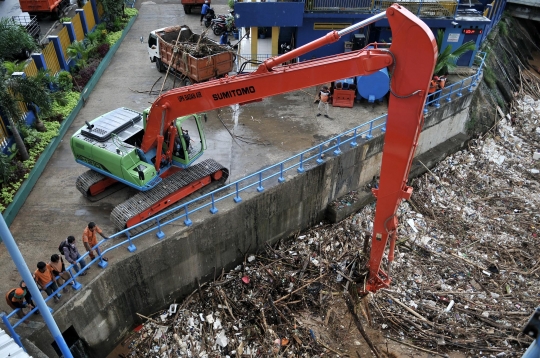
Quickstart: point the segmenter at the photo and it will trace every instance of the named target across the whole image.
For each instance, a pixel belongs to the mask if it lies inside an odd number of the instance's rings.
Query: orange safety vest
[[[439,85],[440,89],[443,89],[445,85],[445,82],[448,80],[445,78],[441,78],[439,81]]]
[[[435,80],[431,80],[429,90],[428,94],[429,93],[434,93],[437,89],[437,81]]]

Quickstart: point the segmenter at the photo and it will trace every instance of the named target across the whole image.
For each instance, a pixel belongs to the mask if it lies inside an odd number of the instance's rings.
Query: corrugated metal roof
[[[7,334],[4,330],[0,329],[0,358],[8,358],[6,357],[15,358],[32,358]]]

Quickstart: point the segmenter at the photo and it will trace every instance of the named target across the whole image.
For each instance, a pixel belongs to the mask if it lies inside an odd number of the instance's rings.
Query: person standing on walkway
[[[53,254],[51,257],[51,260],[48,265],[52,268],[52,272],[55,277],[58,276],[63,280],[63,282],[59,282],[60,285],[68,281],[71,277],[71,275],[66,271],[64,262],[62,258],[57,254]],[[63,288],[64,292],[68,292],[68,288],[67,286]],[[71,282],[71,286],[75,283]]]
[[[200,25],[203,26],[203,21],[206,14],[207,14],[210,7],[209,5],[209,1],[207,0],[205,0],[204,4],[202,5],[200,21]]]
[[[77,262],[81,256],[77,249],[75,245],[75,236],[68,236],[67,240],[66,238],[67,245],[64,245],[63,249],[64,253],[64,256],[68,262],[74,265],[73,267],[77,273],[84,268],[86,264],[84,258]],[[83,276],[87,274],[87,272],[84,272],[79,275]],[[78,268],[80,264],[80,269]]]
[[[58,283],[55,277],[52,272],[53,271],[52,267],[43,262],[39,261],[37,265],[37,269],[34,273],[34,278],[41,290],[43,290],[50,296],[54,294],[54,292],[58,290]],[[58,302],[61,296],[58,292],[54,297],[54,301]]]
[[[92,261],[95,257],[93,248],[97,245],[97,238],[96,233],[98,233],[101,237],[105,239],[110,239],[103,235],[102,231],[94,222],[90,222],[83,232],[83,243],[86,249],[90,256]],[[97,252],[97,256],[101,254],[100,250],[96,247],[95,251]],[[103,261],[108,261],[107,257],[102,257]]]
[[[324,117],[329,118],[328,114],[329,104],[329,100],[330,92],[327,86],[323,86],[319,94],[319,103],[317,109],[318,107],[318,112],[317,116],[319,116],[323,113],[321,113],[322,109],[324,110]]]
[[[31,311],[34,307],[31,301],[24,302],[27,293],[25,289],[18,287],[20,288],[15,288],[8,291],[6,295],[6,303],[14,310],[18,308],[17,316],[20,318],[23,318],[25,314],[22,308],[29,307]]]
[[[427,102],[431,102],[432,101],[435,99],[435,93],[439,88],[438,81],[439,83],[439,77],[437,76],[433,76],[432,81],[431,79],[430,86],[428,91],[428,95]],[[433,107],[433,103],[429,103],[428,105]]]

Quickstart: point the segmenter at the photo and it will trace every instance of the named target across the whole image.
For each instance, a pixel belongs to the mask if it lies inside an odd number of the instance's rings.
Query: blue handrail
[[[360,138],[367,140],[372,138],[374,131],[379,130],[382,134],[386,128],[386,113],[354,128],[344,132],[324,142],[259,171],[242,178],[202,196],[177,205],[138,224],[110,236],[109,240],[124,235],[128,238],[100,252],[100,247],[106,240],[102,240],[91,249],[98,251],[98,256],[85,265],[80,271],[73,274],[74,263],[65,269],[73,276],[62,285],[50,296],[45,299],[46,302],[74,281],[74,288],[78,290],[82,287],[75,279],[96,262],[103,268],[107,267],[107,262],[102,259],[106,253],[126,245],[129,252],[137,251],[133,241],[154,231],[157,239],[162,239],[166,235],[162,232],[162,227],[179,220],[183,219],[186,226],[192,225],[189,215],[201,211],[206,208],[212,215],[218,212],[217,204],[231,197],[235,203],[241,202],[240,193],[251,189],[261,193],[264,189],[263,183],[278,185],[286,180],[284,174],[288,172],[294,173],[294,169],[301,174],[308,167],[322,164],[326,155],[338,156],[342,153],[341,149],[347,144],[351,147],[357,146]],[[473,91],[482,73],[486,53],[480,52],[476,55],[480,62],[476,74],[455,83],[438,92],[440,97],[425,104],[425,113],[429,104],[439,104],[441,98],[448,102],[454,97],[461,98],[463,90]],[[11,332],[38,309],[34,308],[16,323],[8,328]],[[3,317],[4,323],[10,324],[6,318],[12,318],[20,309],[16,309],[8,315]],[[90,255],[87,251],[76,263]],[[169,218],[173,213],[175,217]],[[154,225],[145,227],[150,224]]]

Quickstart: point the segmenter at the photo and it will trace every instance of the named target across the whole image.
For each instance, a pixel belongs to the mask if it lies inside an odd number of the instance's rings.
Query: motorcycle
[[[220,36],[225,32],[236,31],[236,27],[234,21],[234,17],[231,15],[224,16],[226,17],[219,16],[215,19],[212,20],[212,28],[213,32],[216,36]]]
[[[208,11],[204,18],[204,24],[206,28],[209,28],[211,26],[212,22],[212,20],[216,18],[215,12],[211,6],[208,10]]]

